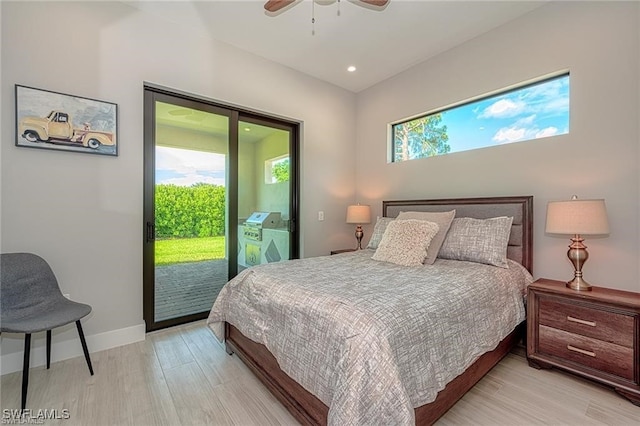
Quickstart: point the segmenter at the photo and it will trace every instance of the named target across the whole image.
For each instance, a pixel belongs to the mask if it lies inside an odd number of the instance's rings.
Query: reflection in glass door
[[[229,279],[229,264],[227,231],[228,203],[228,168],[230,112],[205,104],[153,93],[147,101],[152,107],[153,115],[152,143],[145,145],[145,157],[153,158],[152,167],[145,160],[145,190],[146,246],[150,246],[145,253],[145,320],[149,330],[205,317],[222,287]]]
[[[239,121],[238,132],[238,245],[238,272],[248,267],[260,264],[276,262],[291,259],[291,234],[292,224],[290,211],[291,201],[291,161],[290,150],[292,133],[289,128],[280,128],[255,120]]]

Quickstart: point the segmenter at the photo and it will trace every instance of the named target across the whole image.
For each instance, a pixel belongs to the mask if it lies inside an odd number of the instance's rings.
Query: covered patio
[[[210,310],[219,292],[227,281],[228,262],[225,258],[210,261],[183,263],[156,267],[155,276],[155,321],[160,321],[181,316],[203,312]]]

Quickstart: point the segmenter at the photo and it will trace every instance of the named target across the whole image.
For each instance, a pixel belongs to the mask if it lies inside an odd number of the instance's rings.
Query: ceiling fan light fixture
[[[281,11],[283,11],[294,4],[302,2],[299,0],[267,0],[264,6],[265,11],[271,14],[276,14]],[[385,8],[390,0],[359,0],[354,2],[354,3],[362,5],[367,6],[376,10],[381,10]],[[338,6],[338,15],[340,15],[340,0],[335,0]],[[320,0],[317,0],[319,3],[327,3]],[[316,2],[315,0],[311,0],[312,4]],[[332,1],[327,2],[331,3]]]
[[[378,7],[385,7],[388,2],[388,0],[359,0],[363,3]]]
[[[177,109],[173,109],[167,112],[171,115],[174,116],[187,116],[193,114],[193,110],[184,108],[179,108]]]
[[[296,0],[269,0],[265,3],[264,8],[266,11],[274,13],[294,3],[295,3]]]

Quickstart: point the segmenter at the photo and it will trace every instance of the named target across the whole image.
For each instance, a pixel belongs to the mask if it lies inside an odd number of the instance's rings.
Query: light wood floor
[[[149,334],[146,341],[92,354],[95,376],[89,375],[84,359],[80,357],[52,364],[50,370],[40,367],[31,370],[27,407],[33,410],[44,409],[68,410],[70,419],[47,421],[46,424],[81,425],[279,425],[292,425],[297,423],[236,356],[228,356],[202,321]],[[451,425],[640,425],[640,409],[608,389],[587,381],[556,371],[541,371],[528,367],[524,356],[511,353],[484,378],[437,423],[442,426]],[[21,373],[13,373],[1,377],[1,408],[6,409],[19,408],[20,401]]]

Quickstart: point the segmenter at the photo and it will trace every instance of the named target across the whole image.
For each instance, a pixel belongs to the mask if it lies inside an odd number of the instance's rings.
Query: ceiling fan
[[[269,0],[264,4],[264,9],[269,12],[273,13],[277,12],[286,7],[292,4],[297,2],[299,0]],[[382,8],[390,1],[388,0],[358,0],[358,2],[371,6]]]

